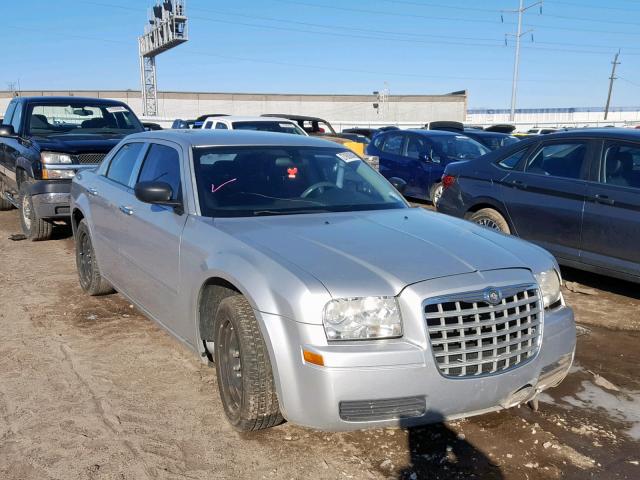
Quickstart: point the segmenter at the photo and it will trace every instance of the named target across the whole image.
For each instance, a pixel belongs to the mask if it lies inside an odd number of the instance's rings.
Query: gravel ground
[[[542,396],[539,412],[523,407],[465,420],[416,429],[383,429],[330,435],[286,424],[257,434],[239,436],[227,425],[217,393],[215,372],[117,295],[94,299],[83,295],[76,280],[72,240],[62,232],[57,240],[42,243],[20,242],[17,211],[0,212],[0,478],[9,480],[38,479],[265,479],[490,478],[498,479],[597,478],[640,478],[640,381],[637,374],[640,361],[640,292],[636,285],[573,271],[565,271],[567,301],[574,307],[581,326],[575,365],[564,384]]]

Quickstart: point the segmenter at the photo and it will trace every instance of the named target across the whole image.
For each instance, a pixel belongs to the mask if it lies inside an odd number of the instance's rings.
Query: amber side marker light
[[[303,357],[306,362],[320,366],[324,366],[324,361],[322,355],[310,351],[304,350],[303,351]]]

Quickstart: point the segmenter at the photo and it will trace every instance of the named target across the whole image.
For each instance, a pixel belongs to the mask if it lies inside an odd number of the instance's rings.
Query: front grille
[[[426,409],[425,397],[404,397],[400,398],[377,400],[349,401],[340,402],[339,407],[340,419],[347,421],[375,421],[424,416]]]
[[[79,154],[74,156],[76,163],[83,164],[99,164],[103,159],[106,155],[106,153],[85,153]]]
[[[496,305],[490,304],[485,298],[488,290],[455,295],[427,300],[424,304],[424,313],[431,345],[438,368],[443,375],[449,377],[471,377],[502,372],[516,367],[527,362],[535,356],[539,348],[542,328],[543,309],[537,285],[525,285],[495,289],[501,292],[502,300]]]

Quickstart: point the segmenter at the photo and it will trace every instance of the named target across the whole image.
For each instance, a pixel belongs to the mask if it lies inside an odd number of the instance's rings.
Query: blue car
[[[480,159],[450,164],[446,169],[443,179],[444,191],[437,205],[439,212],[471,220],[483,226],[519,236],[540,245],[553,253],[561,264],[640,283],[640,155],[640,131],[608,128],[604,129],[585,129],[533,137],[494,152]]]
[[[403,194],[408,197],[430,200],[434,203],[438,201],[442,188],[441,178],[447,165],[456,161],[475,159],[488,153],[489,149],[476,141],[462,134],[437,130],[411,129],[387,131],[379,133],[366,148],[366,154],[379,157],[380,172],[388,179],[395,178],[401,179],[407,184]]]

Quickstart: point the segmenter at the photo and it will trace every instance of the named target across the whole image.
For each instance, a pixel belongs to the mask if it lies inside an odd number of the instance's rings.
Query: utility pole
[[[620,50],[616,54],[612,63],[612,69],[611,76],[608,78],[610,79],[607,99],[605,109],[604,116],[604,120],[607,120],[610,104],[612,94],[613,84],[617,77],[615,76],[616,68],[620,63],[618,61]]]
[[[517,34],[509,34],[505,35],[515,37],[516,42],[514,66],[512,86],[510,117],[510,121],[514,121],[515,117],[517,90],[517,85],[519,73],[520,50],[521,38],[525,35],[532,32],[532,30],[522,31],[522,18],[524,13],[535,6],[540,6],[540,13],[542,13],[542,8],[543,2],[542,0],[524,7],[524,0],[519,0],[519,8],[516,10],[506,10],[501,13],[518,13]]]

